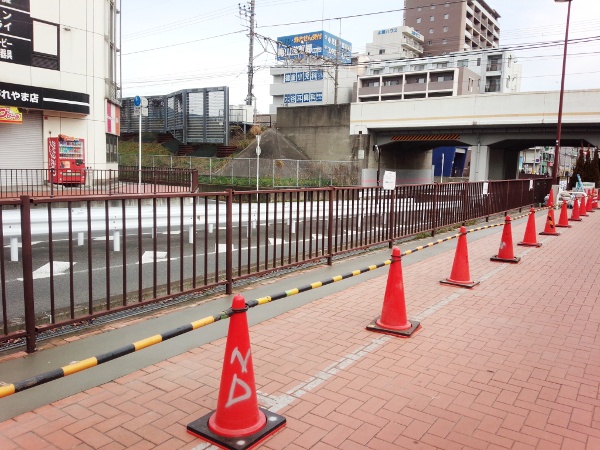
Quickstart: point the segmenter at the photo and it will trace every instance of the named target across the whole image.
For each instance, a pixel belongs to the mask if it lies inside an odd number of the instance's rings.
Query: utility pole
[[[334,104],[338,105],[338,74],[339,70],[340,52],[340,38],[338,37],[336,41],[336,52],[335,65],[334,86]]]
[[[240,16],[247,21],[249,21],[249,48],[248,71],[248,88],[246,100],[246,105],[253,105],[253,75],[254,69],[253,65],[254,55],[255,9],[255,0],[250,0],[248,9],[245,4],[243,6],[239,4],[239,8]]]

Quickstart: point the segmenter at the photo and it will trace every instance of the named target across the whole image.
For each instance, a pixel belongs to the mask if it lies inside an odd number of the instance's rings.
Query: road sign
[[[135,107],[147,107],[148,105],[148,99],[144,97],[136,96],[135,96],[133,101]]]

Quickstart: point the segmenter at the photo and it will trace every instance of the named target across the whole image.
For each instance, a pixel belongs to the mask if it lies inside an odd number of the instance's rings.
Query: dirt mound
[[[261,153],[260,158],[269,159],[311,160],[301,149],[300,149],[275,129],[269,128],[264,131],[261,135],[260,145]],[[237,158],[255,158],[257,142],[255,141],[236,155]]]

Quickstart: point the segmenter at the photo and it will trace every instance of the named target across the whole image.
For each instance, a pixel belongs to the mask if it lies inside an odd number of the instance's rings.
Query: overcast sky
[[[249,51],[248,22],[241,18],[238,3],[250,5],[239,0],[122,0],[122,79],[125,97],[140,95],[161,95],[187,88],[230,86],[230,105],[244,104],[247,93],[247,70]],[[371,0],[367,2],[352,0],[256,0],[256,33],[274,40],[282,36],[325,30],[352,43],[352,52],[364,52],[367,43],[372,41],[373,31],[400,25],[403,21],[403,0]],[[500,46],[509,48],[522,44],[557,42],[555,46],[516,51],[517,60],[523,67],[521,91],[559,90],[568,4],[547,0],[486,0],[500,15]],[[569,40],[567,65],[565,89],[599,89],[600,83],[600,0],[572,0]],[[258,112],[267,113],[271,98],[269,94],[269,67],[275,63],[274,49],[259,38],[254,45],[255,66],[254,91]],[[589,42],[575,42],[582,39]]]

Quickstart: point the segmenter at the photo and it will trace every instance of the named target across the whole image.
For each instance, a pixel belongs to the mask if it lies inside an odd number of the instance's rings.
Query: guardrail
[[[216,287],[230,293],[234,283],[303,264],[322,262],[331,264],[335,256],[377,245],[391,245],[395,240],[423,233],[434,234],[439,229],[542,202],[550,187],[550,180],[511,180],[485,183],[458,183],[400,186],[390,191],[373,188],[350,187],[256,191],[141,195],[69,196],[50,198],[22,196],[19,200],[0,200],[0,234],[4,244],[11,241],[20,261],[9,261],[4,252],[0,253],[0,282],[2,307],[0,327],[0,342],[26,338],[27,350],[34,351],[37,335],[109,314],[145,307],[152,303],[177,301]],[[21,249],[13,243],[21,239]]]

